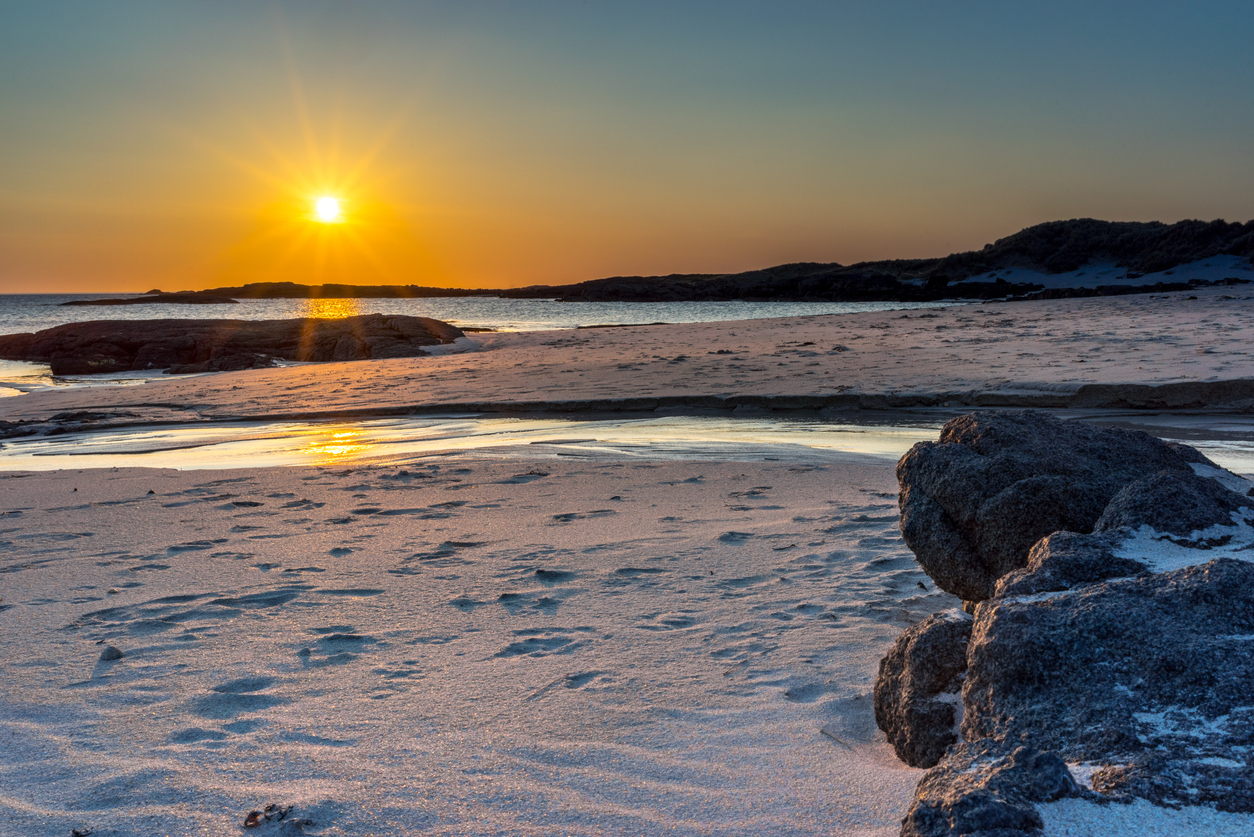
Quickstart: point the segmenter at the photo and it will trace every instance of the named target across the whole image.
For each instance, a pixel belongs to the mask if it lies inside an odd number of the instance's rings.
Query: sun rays
[[[312,102],[284,38],[280,36],[280,50],[286,66],[293,115],[286,129],[264,128],[251,119],[244,133],[246,152],[235,142],[230,148],[198,136],[191,140],[261,187],[253,192],[262,199],[251,208],[252,221],[235,242],[227,246],[216,261],[211,282],[226,284],[269,281],[291,281],[303,284],[428,284],[435,274],[430,253],[399,209],[395,191],[411,174],[384,163],[389,147],[407,124],[412,105],[401,102],[389,118],[368,122],[380,126],[365,134],[359,128],[368,121],[354,113],[344,90],[329,89]]]

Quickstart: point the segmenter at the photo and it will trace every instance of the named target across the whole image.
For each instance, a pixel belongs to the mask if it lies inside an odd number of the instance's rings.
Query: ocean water
[[[516,300],[485,297],[417,299],[300,299],[246,300],[236,304],[210,305],[145,304],[121,306],[61,306],[66,301],[139,296],[123,294],[40,294],[36,295],[0,295],[0,334],[32,332],[68,323],[95,320],[192,319],[280,319],[304,317],[335,318],[375,313],[430,317],[462,327],[515,331],[563,329],[605,324],[688,323],[936,307],[954,303],[861,302],[857,303],[756,302],[738,301],[704,302],[560,302],[549,300]]]

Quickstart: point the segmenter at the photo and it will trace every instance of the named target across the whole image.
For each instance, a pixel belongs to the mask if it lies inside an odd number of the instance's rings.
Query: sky
[[[782,0],[349,2],[0,0],[0,293],[178,290],[271,281],[488,287],[560,284],[613,275],[732,272],[797,261],[839,262],[935,256],[979,247],[1037,222],[1077,217],[1160,221],[1254,219],[1254,21],[1247,2],[893,2],[793,2]],[[340,223],[315,221],[312,202],[327,195],[340,200]]]

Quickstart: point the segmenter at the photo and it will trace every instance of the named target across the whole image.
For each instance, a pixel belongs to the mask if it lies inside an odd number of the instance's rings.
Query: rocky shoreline
[[[154,304],[239,304],[237,300],[215,291],[198,291],[166,292],[155,290],[137,297],[73,300],[60,303],[62,307],[120,306]]]
[[[313,318],[270,320],[112,320],[72,323],[33,333],[0,335],[0,359],[48,363],[53,375],[81,375],[160,369],[170,374],[230,371],[271,367],[276,360],[315,362],[414,357],[426,354],[425,347],[450,343],[463,335],[460,329],[431,318],[373,314],[334,320]]]
[[[571,302],[791,301],[828,302],[1047,299],[1187,291],[1194,288],[1248,283],[1240,277],[1198,278],[1133,285],[1074,281],[1074,287],[1046,287],[1033,281],[1015,281],[1015,271],[1028,270],[1047,276],[1107,265],[1127,281],[1217,256],[1236,257],[1246,271],[1254,258],[1254,223],[1188,220],[1172,224],[1071,219],[1038,224],[971,251],[935,258],[879,260],[851,264],[801,262],[731,273],[614,276],[567,284],[498,289],[441,288],[416,285],[303,285],[290,282],[257,282],[196,292],[164,293],[155,289],[147,297],[80,303],[101,305],[183,301],[172,297],[198,293],[188,303],[251,299],[495,297],[509,299],[547,299]]]
[[[1163,807],[1202,805],[1226,812],[1254,813],[1254,487],[1194,451],[1138,432],[1099,428],[1030,411],[970,414],[947,423],[938,442],[917,444],[898,464],[902,534],[921,565],[939,587],[964,599],[965,609],[940,613],[908,629],[882,661],[875,691],[876,720],[901,760],[928,769],[902,825],[902,837],[1042,835],[1040,805],[1072,796],[1104,804],[1145,800]]]

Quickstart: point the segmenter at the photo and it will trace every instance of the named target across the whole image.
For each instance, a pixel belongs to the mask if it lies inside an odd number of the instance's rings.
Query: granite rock
[[[1098,801],[1144,799],[1161,806],[1208,805],[1223,811],[1254,813],[1254,513],[1248,481],[1215,466],[1190,447],[1029,413],[971,415],[947,424],[938,444],[917,446],[899,464],[903,535],[937,585],[963,596],[974,616],[967,642],[959,631],[940,629],[952,615],[940,614],[906,632],[883,661],[876,689],[876,717],[903,761],[920,765],[937,755],[943,720],[935,706],[962,673],[960,742],[950,747],[921,782],[901,833],[910,837],[970,834],[1005,837],[1039,834],[1042,824],[1034,804],[1077,793]],[[1077,787],[1064,763],[1086,763],[1090,790]]]
[[[451,342],[464,334],[459,329],[434,319],[394,315],[372,314],[339,319],[227,320],[184,320],[96,321],[66,324],[32,334],[0,335],[0,358],[49,363],[54,375],[75,375],[159,369],[182,373],[233,370],[269,366],[276,360],[305,361],[337,361],[422,356],[423,347]]]
[[[1030,552],[1027,566],[1011,572],[997,580],[995,591],[996,597],[1018,597],[1065,590],[1114,578],[1133,576],[1149,571],[1145,562],[1115,555],[1120,539],[1108,535],[1084,535],[1072,532],[1056,532],[1037,542]]]
[[[901,837],[1037,837],[1043,833],[1043,822],[1034,804],[1085,795],[1060,757],[1028,747],[985,740],[959,745],[951,750],[943,762],[929,771],[920,782],[912,806],[903,821]]]
[[[931,767],[939,761],[948,747],[958,741],[957,728],[960,689],[966,668],[966,653],[973,618],[959,609],[935,614],[904,632],[881,662],[874,692],[874,707],[876,722],[901,760],[914,767]]]
[[[1064,421],[1038,411],[978,412],[948,421],[936,443],[917,443],[898,464],[902,534],[924,569],[940,587],[968,601],[981,601],[993,595],[997,578],[1026,565],[1030,549],[1038,540],[1056,531],[1091,532],[1113,497],[1128,484],[1158,471],[1192,475],[1191,462],[1216,467],[1191,448],[1167,443],[1141,432],[1097,427],[1077,421]]]
[[[1129,794],[1161,805],[1210,804],[1225,810],[1254,811],[1254,635],[1254,563],[1224,557],[1174,571],[1112,580],[1054,593],[994,599],[978,606],[967,655],[968,669],[963,691],[964,713],[961,729],[964,740],[1024,741],[1069,760],[1107,764],[1093,785],[1108,793]]]
[[[1250,511],[1254,501],[1227,488],[1214,478],[1176,471],[1161,471],[1125,485],[1111,500],[1094,526],[1095,532],[1108,532],[1126,527],[1132,529],[1146,525],[1159,532],[1185,537],[1197,531],[1216,526],[1234,526],[1233,513],[1244,509]]]

